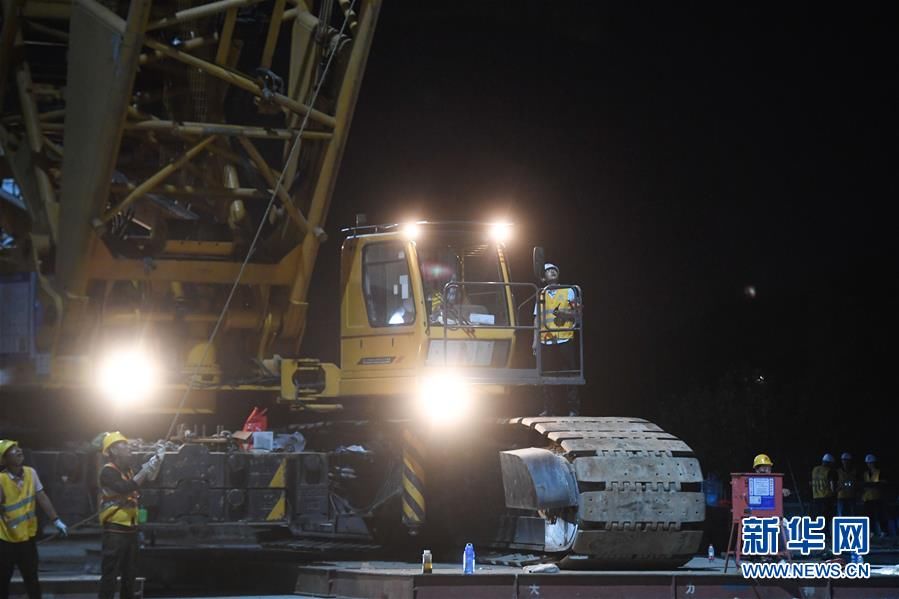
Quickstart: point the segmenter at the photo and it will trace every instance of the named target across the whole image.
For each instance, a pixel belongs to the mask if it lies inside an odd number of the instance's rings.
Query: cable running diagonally
[[[245,269],[254,251],[267,218],[282,185],[284,175],[287,169],[282,169],[273,188],[265,211],[262,216],[254,236],[221,311],[211,333],[201,358],[196,367],[195,375],[205,363],[211,346],[218,332],[238,287]],[[194,386],[194,376],[189,376],[187,386],[179,402],[165,438],[170,438],[174,431],[181,411]],[[290,163],[298,152],[301,146],[302,137],[309,120],[310,111],[305,114],[285,163]],[[336,48],[329,55],[323,69],[322,75],[316,85],[309,105],[314,106],[336,52]],[[353,0],[349,8],[344,14],[343,22],[338,33],[338,37],[343,35],[348,23],[348,18],[352,13],[357,0]],[[316,234],[311,231],[306,234]]]

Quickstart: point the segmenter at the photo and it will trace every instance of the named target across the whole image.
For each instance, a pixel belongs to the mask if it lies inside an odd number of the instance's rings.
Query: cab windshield
[[[430,324],[448,324],[487,326],[508,326],[509,322],[505,288],[499,285],[477,285],[486,282],[503,282],[497,246],[478,239],[467,240],[457,235],[436,235],[417,242],[416,246],[423,283],[426,309]],[[449,282],[465,283],[458,287],[445,288]]]

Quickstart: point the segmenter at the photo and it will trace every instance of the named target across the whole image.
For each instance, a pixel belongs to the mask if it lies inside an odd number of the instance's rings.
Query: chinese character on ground
[[[814,551],[824,551],[826,547],[825,529],[826,521],[823,516],[815,518],[798,516],[790,518],[787,524],[788,533],[787,548],[793,551],[799,551],[802,555],[807,556]]]
[[[835,517],[832,522],[832,545],[831,550],[834,555],[842,553],[857,553],[863,556],[869,552],[869,517]]]
[[[762,518],[751,517],[742,519],[742,555],[775,555],[779,553],[779,534],[780,518],[775,516]]]

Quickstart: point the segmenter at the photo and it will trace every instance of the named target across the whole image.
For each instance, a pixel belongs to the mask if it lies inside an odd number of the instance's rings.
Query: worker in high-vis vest
[[[102,439],[102,453],[109,459],[101,468],[99,475],[99,518],[102,528],[102,555],[100,588],[99,595],[101,599],[114,597],[116,589],[116,578],[121,577],[120,598],[133,597],[138,548],[139,488],[145,481],[154,479],[160,471],[164,454],[161,448],[135,474],[131,466],[131,450],[127,439],[121,432],[109,432]]]
[[[855,516],[855,504],[858,496],[859,478],[858,472],[854,464],[852,455],[848,452],[841,453],[841,465],[837,471],[838,478],[837,503],[837,516],[843,517],[847,517]]]
[[[535,357],[540,343],[541,374],[553,376],[573,375],[578,369],[577,347],[574,329],[579,321],[581,305],[574,289],[570,287],[555,287],[557,288],[544,288],[539,292],[534,311],[535,321],[532,348]],[[563,415],[578,416],[580,409],[577,387],[573,385],[543,385],[544,409],[540,416]],[[560,273],[559,266],[547,262],[544,266],[544,280],[549,287],[558,285]],[[563,400],[567,402],[567,413],[562,407]]]
[[[49,498],[44,491],[39,475],[33,468],[24,465],[24,453],[15,440],[0,440],[0,460],[4,469],[0,473],[0,599],[6,599],[9,595],[9,586],[15,566],[19,568],[27,595],[31,599],[41,598],[41,593],[38,575],[38,556],[36,540],[38,523],[35,505],[39,504],[62,536],[67,535],[67,527],[59,517]]]
[[[884,519],[885,515],[883,496],[886,481],[877,460],[876,455],[868,454],[865,458],[866,469],[863,476],[863,490],[862,494],[863,514],[869,518],[871,533],[881,537],[886,536]]]
[[[838,486],[838,477],[835,467],[835,460],[833,455],[827,453],[822,456],[821,464],[812,469],[811,479],[813,512],[815,517],[822,516],[826,519],[826,530],[829,530],[830,524],[836,512],[836,498]]]

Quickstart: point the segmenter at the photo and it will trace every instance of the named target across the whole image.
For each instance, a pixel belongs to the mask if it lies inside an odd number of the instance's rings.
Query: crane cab
[[[342,248],[341,303],[341,369],[340,396],[408,394],[425,373],[451,368],[472,372],[508,369],[514,348],[516,321],[512,289],[503,243],[494,238],[488,225],[473,223],[417,223],[410,225],[395,225],[350,229]]]

